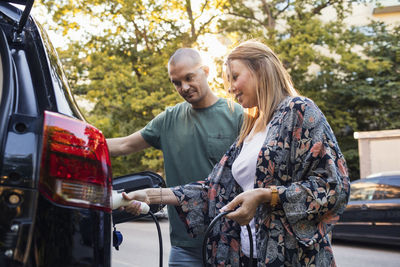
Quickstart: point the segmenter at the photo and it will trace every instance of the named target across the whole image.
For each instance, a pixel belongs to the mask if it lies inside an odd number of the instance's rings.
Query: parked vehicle
[[[350,200],[346,208],[339,221],[334,228],[333,233],[333,239],[339,239],[359,241],[387,244],[400,245],[400,172],[398,173],[376,174],[363,179],[356,180],[351,183],[351,187]]]
[[[76,104],[69,88],[56,52],[43,29],[33,19],[29,14],[34,0],[10,0],[0,2],[0,208],[0,266],[111,266],[112,228],[111,194],[113,187],[110,160],[106,140],[100,131],[85,121]],[[139,188],[161,186],[163,179],[155,173],[141,173],[124,177],[123,181],[116,179],[119,188],[126,188],[130,191]],[[135,218],[127,213],[120,213],[116,223],[130,220]],[[24,12],[9,2],[25,6]],[[152,207],[153,212],[158,211],[158,207]]]

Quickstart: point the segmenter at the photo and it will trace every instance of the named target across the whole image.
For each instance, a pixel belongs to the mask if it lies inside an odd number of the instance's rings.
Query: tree
[[[399,27],[388,28],[379,23],[357,28],[348,28],[343,21],[352,11],[352,3],[363,1],[327,0],[268,0],[247,1],[237,0],[194,1],[186,0],[163,1],[159,0],[90,0],[86,1],[58,0],[42,0],[64,34],[83,29],[79,40],[71,41],[67,47],[59,50],[75,94],[82,95],[94,103],[94,108],[87,112],[88,119],[104,132],[107,137],[123,136],[140,129],[151,119],[166,107],[181,101],[168,79],[166,66],[169,57],[176,48],[184,46],[196,47],[201,36],[210,33],[216,33],[233,45],[244,40],[255,38],[267,43],[279,56],[289,71],[296,87],[302,94],[313,99],[325,114],[333,129],[348,163],[352,180],[359,177],[357,141],[353,137],[353,131],[379,130],[399,128],[398,112],[399,82]],[[114,174],[119,175],[148,168],[162,172],[162,156],[159,151],[148,150],[126,157],[113,159]],[[85,30],[77,20],[78,14],[100,26],[95,31]],[[335,13],[335,20],[325,20],[325,13]]]
[[[348,29],[344,22],[344,18],[351,13],[352,1],[333,0],[310,1],[306,0],[284,1],[280,0],[240,1],[230,0],[224,5],[226,17],[219,22],[219,30],[243,40],[254,38],[262,40],[277,52],[290,73],[297,89],[304,95],[313,99],[325,114],[336,135],[349,167],[351,179],[359,178],[359,167],[357,142],[353,136],[353,131],[379,130],[398,128],[400,120],[392,118],[398,118],[399,76],[399,29],[388,30],[383,24],[372,24],[365,27]],[[335,12],[335,20],[325,21],[323,14]]]
[[[168,106],[178,103],[181,99],[169,81],[167,70],[168,59],[176,49],[183,46],[196,47],[199,36],[211,31],[212,24],[219,13],[223,1],[199,1],[194,8],[190,0],[165,1],[115,0],[63,1],[43,0],[43,4],[53,16],[53,20],[58,22],[59,30],[67,35],[74,31],[81,32],[80,38],[70,42],[67,48],[59,49],[59,51],[75,95],[80,95],[94,104],[94,108],[85,112],[89,121],[103,131],[106,137],[115,137],[128,135],[144,127],[146,123]],[[164,171],[161,151],[151,149],[137,154],[112,159],[114,176],[150,169],[159,172]],[[96,29],[84,28],[76,19],[81,17],[90,23],[101,25]]]
[[[347,161],[351,171],[352,178],[359,178],[359,167],[357,142],[353,137],[353,131],[366,131],[396,129],[400,128],[399,110],[400,84],[400,31],[400,26],[389,28],[382,23],[373,23],[363,27],[354,27],[345,32],[340,38],[340,42],[346,43],[341,52],[342,56],[339,61],[324,65],[321,70],[313,80],[309,82],[314,94],[323,104],[323,109],[334,123],[337,136],[342,145],[345,149]],[[355,47],[359,50],[357,54],[350,50]]]

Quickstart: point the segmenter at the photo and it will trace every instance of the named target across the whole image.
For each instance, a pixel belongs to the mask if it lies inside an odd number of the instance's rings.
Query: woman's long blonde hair
[[[246,109],[243,123],[237,145],[239,146],[250,133],[255,124],[258,119],[254,132],[258,132],[264,129],[271,119],[273,113],[281,101],[288,96],[295,96],[299,95],[293,85],[291,78],[289,74],[273,51],[269,47],[262,43],[257,41],[246,41],[237,46],[228,56],[226,62],[225,86],[230,88],[231,84],[231,75],[226,75],[230,73],[230,62],[234,60],[240,60],[250,71],[254,80],[258,106]]]

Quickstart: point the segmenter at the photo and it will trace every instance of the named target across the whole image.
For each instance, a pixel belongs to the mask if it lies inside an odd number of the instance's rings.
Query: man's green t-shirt
[[[146,142],[152,146],[163,151],[166,182],[168,187],[186,184],[196,181],[200,181],[206,179],[214,166],[233,143],[238,135],[241,127],[243,110],[240,105],[233,103],[233,107],[229,105],[226,99],[220,98],[216,103],[209,107],[201,109],[194,109],[189,103],[185,102],[180,103],[173,107],[168,108],[148,123],[141,133]],[[174,207],[169,206],[168,211],[170,226],[170,237],[172,246],[189,247],[197,247],[202,245],[204,235],[193,238],[187,233],[186,228],[177,213]]]

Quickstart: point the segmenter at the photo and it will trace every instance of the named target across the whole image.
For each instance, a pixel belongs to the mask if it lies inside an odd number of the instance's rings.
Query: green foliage
[[[80,95],[93,103],[95,107],[87,111],[87,118],[108,137],[124,136],[139,130],[158,113],[182,100],[169,81],[166,67],[169,57],[178,47],[187,46],[198,47],[198,38],[207,33],[218,33],[232,45],[247,39],[258,39],[268,44],[279,56],[290,72],[296,88],[304,95],[314,100],[324,113],[333,128],[346,159],[353,179],[359,178],[358,146],[353,136],[354,131],[394,129],[400,127],[398,103],[400,94],[399,78],[400,46],[399,27],[388,28],[384,25],[377,23],[362,27],[349,29],[343,20],[350,14],[352,1],[338,0],[296,0],[292,1],[272,0],[247,1],[233,0],[200,1],[178,0],[170,1],[113,0],[63,1],[41,0],[59,26],[58,30],[66,34],[72,31],[86,28],[75,19],[81,15],[93,22],[103,21],[96,32],[83,31],[80,41],[70,41],[67,48],[59,49],[70,82],[76,95]],[[162,154],[158,150],[150,149],[140,153],[112,159],[114,176],[147,169],[162,172]],[[329,21],[323,20],[325,12],[335,12],[336,19]],[[213,87],[221,88],[217,82]]]
[[[365,131],[398,129],[400,125],[399,97],[400,93],[400,62],[397,56],[400,47],[399,26],[389,29],[384,25],[377,22],[364,27],[352,28],[345,32],[339,40],[343,45],[342,56],[338,62],[332,62],[323,66],[317,76],[309,83],[313,88],[315,98],[323,104],[322,108],[330,121],[340,142],[350,168],[352,176],[354,178],[359,177],[358,162],[358,157],[356,157],[357,142],[353,137],[353,131]],[[359,49],[356,54],[352,49]]]
[[[362,131],[392,129],[399,128],[400,123],[398,106],[400,93],[399,78],[399,46],[399,26],[389,30],[384,24],[372,24],[364,27],[348,29],[343,20],[351,12],[351,1],[310,1],[306,0],[286,1],[261,1],[249,2],[232,0],[225,3],[226,13],[230,16],[219,21],[220,30],[233,36],[237,35],[242,40],[254,38],[259,39],[270,45],[273,50],[277,52],[290,73],[297,89],[304,95],[313,99],[324,113],[331,125],[336,135],[349,167],[351,180],[359,178],[359,165],[357,141],[353,136],[354,131]],[[336,19],[331,21],[323,21],[323,14],[328,8],[336,13]]]
[[[196,3],[197,9],[193,9],[191,1],[182,0],[170,1],[112,0],[64,1],[43,0],[42,3],[58,23],[64,35],[79,29],[84,30],[79,41],[71,41],[67,48],[59,51],[74,93],[83,97],[94,105],[93,109],[83,108],[89,121],[103,131],[107,138],[126,136],[141,129],[155,116],[161,112],[168,106],[174,105],[182,100],[176,92],[169,80],[167,70],[168,59],[176,49],[182,46],[195,46],[199,36],[211,32],[210,28],[221,6],[221,1],[204,1]],[[148,150],[128,156],[112,158],[113,175],[117,176],[146,169],[162,173],[163,169],[162,153],[154,149]],[[89,27],[92,22],[103,21],[95,31],[86,30],[76,20],[85,17]]]

